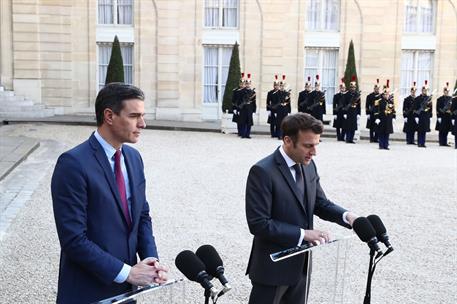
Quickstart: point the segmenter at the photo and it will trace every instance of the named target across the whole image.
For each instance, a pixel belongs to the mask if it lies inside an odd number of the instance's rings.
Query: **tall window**
[[[232,50],[232,47],[208,46],[204,46],[204,56],[203,95],[203,102],[207,104],[222,102],[223,94],[224,94]]]
[[[103,88],[106,79],[107,69],[111,55],[112,43],[98,43],[98,85],[99,89]],[[123,61],[124,73],[124,82],[128,84],[133,84],[133,44],[121,44],[121,52]]]
[[[316,75],[319,75],[320,79],[321,86],[321,90],[326,90],[325,96],[326,96],[327,105],[329,105],[335,93],[336,86],[338,81],[337,71],[338,49],[328,48],[305,48],[305,60],[304,79],[306,80],[308,76],[310,76],[313,84],[313,86],[316,79]]]
[[[98,24],[116,24],[133,25],[133,0],[98,0]]]
[[[405,50],[402,52],[401,63],[401,81],[400,92],[401,96],[405,96],[409,95],[411,86],[415,80],[417,83],[417,87],[421,87],[424,83],[425,80],[428,80],[429,87],[431,88],[432,73],[433,67],[433,52],[429,51],[413,50]]]
[[[405,8],[405,20],[404,31],[408,33],[434,33],[434,18],[435,12],[434,5],[434,1],[430,0],[407,0]]]
[[[309,0],[308,3],[307,14],[307,27],[308,31],[339,31],[340,4],[340,0]]]
[[[239,0],[205,0],[205,14],[204,27],[221,28],[234,28],[238,27],[238,20]]]

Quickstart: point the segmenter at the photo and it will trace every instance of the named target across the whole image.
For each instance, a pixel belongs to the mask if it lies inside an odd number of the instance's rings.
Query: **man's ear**
[[[113,120],[114,112],[113,113],[112,109],[106,108],[103,113],[104,115],[104,122],[108,124],[108,125],[112,125],[113,124]]]

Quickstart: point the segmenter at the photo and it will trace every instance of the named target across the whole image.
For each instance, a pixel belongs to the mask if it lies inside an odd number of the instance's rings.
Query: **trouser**
[[[409,144],[414,144],[414,133],[416,132],[412,131],[408,131],[410,132],[406,132],[406,143]]]
[[[377,142],[378,140],[378,136],[374,129],[375,128],[370,128],[372,129],[369,129],[370,142]]]
[[[426,138],[426,132],[418,132],[418,146],[425,146]]]
[[[389,145],[389,138],[390,134],[388,133],[386,134],[378,134],[378,138],[379,148],[382,149],[388,149]]]
[[[238,136],[242,136],[242,130],[241,132],[242,126],[242,124],[241,123],[237,123],[237,130]]]
[[[354,138],[355,132],[355,130],[349,130],[351,131],[346,131],[346,142],[348,143],[352,143]]]
[[[336,128],[337,140],[340,141],[344,141],[345,139],[345,134],[346,136],[345,130],[344,130],[341,128]]]
[[[455,145],[455,149],[457,149],[457,135],[454,136]]]
[[[272,137],[278,137],[278,128],[276,120],[277,120],[276,115],[276,113],[271,113],[270,120],[270,133]]]
[[[442,145],[447,145],[447,141],[448,131],[439,131],[439,145],[444,146]]]
[[[250,136],[251,129],[251,125],[249,124],[242,124],[241,129],[241,137],[244,138],[249,138]]]

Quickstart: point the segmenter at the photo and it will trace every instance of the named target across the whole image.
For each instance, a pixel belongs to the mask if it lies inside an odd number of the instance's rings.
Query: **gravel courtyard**
[[[373,281],[372,303],[457,303],[457,232],[457,150],[431,143],[425,150],[393,141],[390,151],[378,150],[377,145],[364,142],[354,145],[349,145],[324,137],[315,158],[323,187],[330,199],[361,215],[377,214],[383,219],[395,250],[379,264]],[[244,275],[252,239],[247,227],[244,210],[244,195],[246,178],[250,167],[258,160],[273,152],[280,142],[267,136],[254,135],[251,140],[215,133],[144,130],[136,147],[143,156],[147,180],[147,192],[160,259],[172,269],[170,276],[176,278],[183,277],[174,265],[174,259],[179,252],[186,249],[195,250],[202,244],[212,244],[222,256],[228,277],[234,288],[217,303],[247,303],[251,285],[249,279]],[[19,184],[33,178],[38,182],[31,196],[12,222],[0,243],[0,286],[1,302],[16,303],[50,303],[55,301],[60,249],[54,223],[50,190],[50,179],[55,162],[59,154],[88,138],[94,128],[82,126],[67,126],[40,124],[0,126],[0,135],[33,137],[41,140],[41,146],[6,179],[0,182],[0,186]],[[351,238],[346,258],[346,274],[339,273],[339,284],[344,280],[345,299],[334,303],[363,303],[369,249],[356,238]],[[314,254],[313,277],[311,303],[333,303],[332,266],[335,252],[330,245]],[[186,283],[186,300],[178,303],[203,303],[202,289],[197,283]],[[316,229],[326,229],[335,237],[351,235],[352,231],[315,219]],[[26,171],[26,165],[37,164],[39,169]],[[328,298],[319,298],[328,293]]]

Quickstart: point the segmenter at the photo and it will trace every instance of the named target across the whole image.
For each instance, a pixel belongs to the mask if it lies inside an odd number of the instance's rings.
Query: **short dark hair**
[[[119,114],[122,109],[123,109],[124,105],[123,101],[130,99],[139,99],[144,101],[144,94],[142,90],[132,85],[127,84],[123,83],[116,82],[108,84],[100,90],[96,98],[95,107],[96,118],[97,122],[97,126],[101,126],[104,121],[104,110],[108,108],[112,110],[115,114]]]
[[[298,135],[299,131],[311,131],[316,134],[322,134],[324,129],[323,124],[321,121],[306,113],[297,113],[295,114],[286,116],[283,120],[281,124],[281,129],[283,136],[288,136],[293,140],[294,146],[298,139]]]

